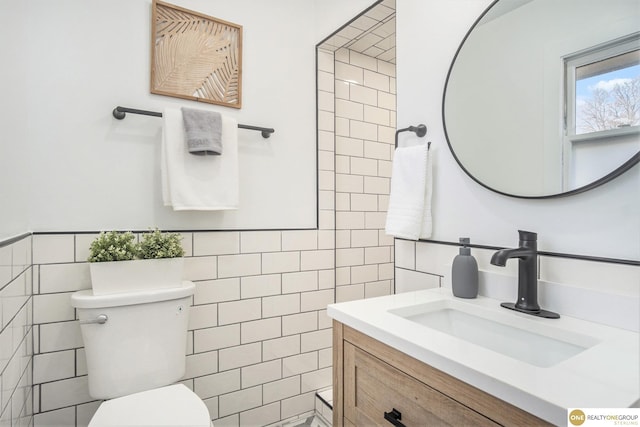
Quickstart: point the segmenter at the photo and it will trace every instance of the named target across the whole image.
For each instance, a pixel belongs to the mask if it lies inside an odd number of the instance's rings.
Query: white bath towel
[[[222,142],[224,146],[224,153],[219,156],[197,156],[189,153],[186,142],[182,114],[180,108],[166,108],[163,113],[163,132],[161,156],[162,191],[164,206],[172,206],[174,210],[229,210],[238,208],[239,200],[238,156],[237,139],[237,122],[232,118],[222,116]]]
[[[432,182],[432,166],[428,146],[426,144],[395,149],[392,168],[391,187],[385,230],[388,235],[413,240],[430,238],[432,231],[432,217],[431,204]]]

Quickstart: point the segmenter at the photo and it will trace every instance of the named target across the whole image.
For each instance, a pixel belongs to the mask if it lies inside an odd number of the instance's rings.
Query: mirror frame
[[[561,193],[547,195],[531,196],[507,193],[496,189],[485,184],[469,172],[462,163],[455,152],[451,142],[447,131],[446,116],[445,110],[447,89],[449,85],[450,78],[457,59],[465,43],[478,24],[499,0],[494,0],[482,13],[475,21],[465,35],[457,49],[448,70],[442,96],[442,122],[445,136],[450,151],[460,168],[474,181],[483,187],[493,192],[506,196],[522,199],[547,199],[564,197],[581,193],[591,190],[613,180],[633,167],[640,162],[640,150],[633,156],[613,171],[587,185]]]

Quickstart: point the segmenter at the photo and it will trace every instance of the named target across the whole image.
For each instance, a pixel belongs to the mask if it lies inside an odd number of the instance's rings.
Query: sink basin
[[[440,301],[403,307],[389,310],[390,313],[421,325],[512,358],[543,368],[551,367],[578,354],[599,343],[595,338],[566,331],[547,325],[514,316],[509,313],[487,311],[472,311],[478,307],[465,307],[464,303],[455,301]]]

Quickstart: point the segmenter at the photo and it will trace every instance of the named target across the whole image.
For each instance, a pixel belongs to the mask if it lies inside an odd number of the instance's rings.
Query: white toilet
[[[195,288],[192,282],[184,281],[181,287],[147,291],[94,296],[90,289],[73,293],[71,300],[78,313],[85,348],[88,373],[89,393],[95,399],[107,399],[100,406],[89,424],[90,427],[107,426],[212,426],[209,412],[203,401],[183,384],[173,384],[182,378],[185,372],[188,316],[191,297]]]

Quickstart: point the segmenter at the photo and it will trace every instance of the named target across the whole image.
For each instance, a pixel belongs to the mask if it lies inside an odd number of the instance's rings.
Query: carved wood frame
[[[152,7],[151,50],[151,72],[150,89],[151,93],[204,102],[236,108],[241,108],[242,46],[242,26],[215,18],[158,0],[154,0]]]

